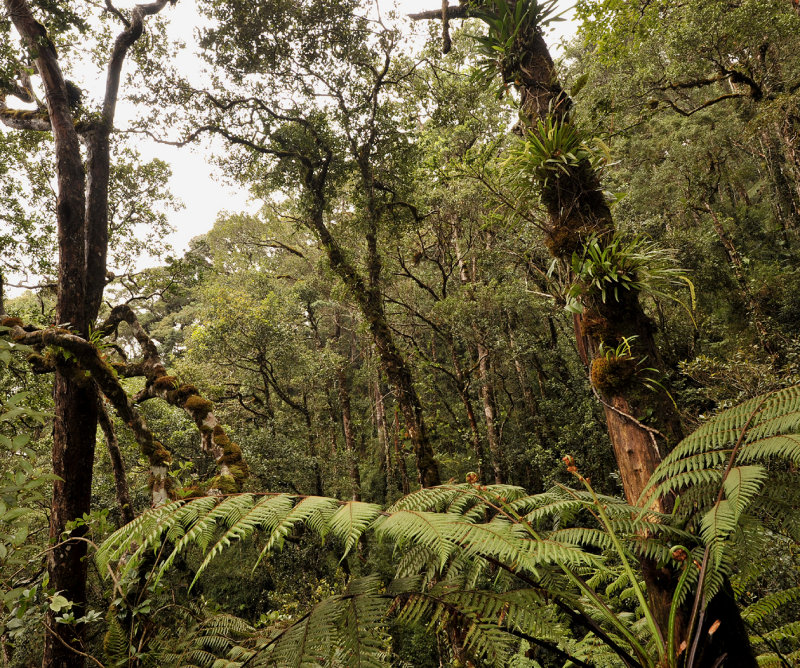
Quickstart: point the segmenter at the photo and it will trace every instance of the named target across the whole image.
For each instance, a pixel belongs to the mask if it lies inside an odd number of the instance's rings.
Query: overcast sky
[[[172,164],[173,176],[170,185],[172,191],[185,205],[184,209],[169,215],[176,230],[169,239],[178,253],[185,250],[190,239],[206,232],[212,227],[219,212],[224,210],[233,211],[252,209],[254,205],[248,202],[247,192],[224,185],[219,176],[203,157],[206,147],[179,149],[144,141],[139,147],[146,158],[158,157]],[[178,3],[167,15],[172,28],[190,47],[196,22],[193,3],[187,1]],[[398,0],[398,8],[403,15],[424,10],[433,9],[440,7],[439,0]],[[571,20],[556,24],[556,29],[546,37],[552,49],[565,37],[573,34],[575,28]],[[561,0],[566,8],[573,3]],[[125,112],[120,108],[122,120]]]

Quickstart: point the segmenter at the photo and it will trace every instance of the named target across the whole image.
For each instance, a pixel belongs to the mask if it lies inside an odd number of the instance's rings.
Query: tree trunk
[[[405,459],[400,444],[400,431],[399,414],[397,409],[395,409],[393,437],[394,443],[395,456],[400,477],[402,495],[406,496],[410,491],[410,484],[406,467]]]
[[[661,361],[654,339],[654,326],[642,310],[637,294],[627,294],[616,300],[586,299],[583,313],[573,318],[579,353],[590,370],[592,385],[603,403],[609,433],[628,502],[636,503],[661,458],[659,447],[668,449],[677,443],[682,434],[679,416],[669,397],[646,390],[637,383],[631,368],[623,369],[635,357],[645,356],[648,366],[661,367]],[[564,174],[555,174],[540,186],[548,220],[547,246],[554,258],[569,268],[573,252],[580,249],[592,234],[604,244],[614,233],[614,222],[597,175],[586,162]],[[567,121],[571,101],[558,82],[554,65],[540,31],[534,28],[525,40],[526,47],[520,55],[521,64],[514,74],[520,88],[523,112],[530,127],[550,114],[560,121]],[[675,573],[644,558],[642,567],[650,601],[660,628],[666,632],[675,584]],[[755,666],[755,661],[746,634],[737,634],[742,625],[736,605],[718,607],[721,626],[712,639],[724,646],[724,653],[736,658],[739,666]],[[599,354],[601,343],[609,347],[632,340],[634,350],[627,358]],[[711,666],[723,654],[705,651],[702,665]],[[677,623],[680,630],[687,626],[688,610],[680,610]],[[652,427],[642,424],[638,417],[650,414],[656,418]],[[666,510],[671,503],[669,499],[653,501]],[[708,638],[705,628],[698,631]],[[656,437],[664,438],[660,447]]]
[[[427,432],[421,402],[414,386],[411,371],[404,357],[396,345],[387,321],[380,286],[380,259],[377,249],[377,241],[374,229],[368,233],[368,263],[369,283],[359,274],[325,224],[322,206],[313,213],[309,226],[319,239],[332,269],[340,278],[357,304],[367,323],[384,372],[389,382],[397,390],[397,402],[401,410],[414,450],[420,484],[424,487],[440,485],[439,470]]]
[[[49,534],[53,547],[47,557],[50,586],[73,602],[76,616],[82,616],[86,598],[86,543],[79,540],[63,540],[63,534],[68,523],[90,511],[92,476],[97,425],[97,395],[94,384],[75,371],[74,366],[65,361],[57,366],[53,386],[54,418],[52,459],[53,473],[59,477],[53,484]],[[88,331],[89,318],[86,311],[85,240],[85,177],[78,138],[68,104],[66,87],[55,49],[44,28],[34,19],[26,0],[5,0],[8,12],[23,40],[37,54],[36,65],[42,78],[55,147],[57,187],[57,211],[59,259],[57,311],[57,321],[85,335]],[[81,645],[82,629],[67,626],[59,627],[53,612],[48,610],[43,665],[52,668],[83,665],[83,658],[75,652]],[[72,535],[80,537],[80,529]]]
[[[485,456],[479,428],[469,391],[469,382],[463,371],[454,346],[452,349],[452,357],[454,370],[454,374],[457,385],[457,391],[464,405],[471,434],[473,450],[476,459],[478,480],[482,482],[486,480],[485,460]]]
[[[350,396],[347,378],[344,370],[340,367],[337,371],[338,392],[345,446],[345,450],[348,461],[348,469],[351,485],[352,500],[361,501],[361,483],[359,466],[352,426]]]
[[[496,418],[496,401],[492,385],[491,368],[489,357],[489,351],[479,340],[477,344],[478,365],[481,385],[480,391],[486,426],[488,443],[491,456],[495,484],[504,484],[504,479],[502,468],[502,453]],[[475,328],[476,335],[478,335],[477,328]]]
[[[133,521],[134,517],[127,478],[126,470],[112,421],[100,399],[98,403],[98,420],[105,437],[111,463],[117,501],[121,515],[121,526]]]
[[[381,385],[379,376],[375,378],[373,389],[375,405],[375,414],[377,433],[379,448],[382,454],[382,468],[384,469],[386,494],[388,498],[389,492],[395,484],[395,474],[393,467],[390,443],[389,439],[385,413],[385,407]]]

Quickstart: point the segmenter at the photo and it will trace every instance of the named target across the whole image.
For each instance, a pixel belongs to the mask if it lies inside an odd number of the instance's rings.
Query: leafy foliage
[[[781,458],[795,462],[800,410],[800,389],[795,387],[756,399],[715,416],[669,454],[654,475],[647,498],[681,493],[677,509],[671,516],[633,507],[614,497],[597,494],[578,472],[584,491],[559,486],[543,494],[529,494],[516,486],[463,484],[420,490],[402,498],[383,514],[376,505],[314,497],[266,496],[258,501],[251,495],[177,502],[149,512],[111,536],[97,553],[98,564],[104,570],[128,553],[118,566],[121,577],[136,568],[145,552],[163,551],[166,539],[175,546],[157,570],[163,575],[178,552],[197,545],[206,555],[197,573],[234,542],[262,534],[265,545],[255,565],[300,526],[343,543],[345,557],[369,529],[401,553],[395,581],[384,590],[378,579],[355,580],[342,592],[322,602],[254,652],[260,661],[297,666],[320,659],[334,641],[341,643],[339,658],[375,666],[386,646],[355,620],[377,624],[390,610],[404,624],[428,623],[442,629],[461,628],[464,649],[492,665],[507,665],[521,637],[582,655],[596,632],[619,637],[618,656],[633,656],[644,665],[676,660],[675,649],[682,641],[668,628],[669,649],[655,624],[635,566],[641,557],[684,564],[676,601],[695,594],[707,602],[751,546],[745,539],[759,518],[770,520],[761,530],[796,531],[795,519],[774,508],[761,492],[767,464]],[[564,644],[556,632],[565,612],[593,628],[593,634]],[[746,617],[755,623],[777,607],[797,598],[792,589],[750,609]],[[791,624],[769,632],[768,641],[793,635]],[[209,550],[214,533],[222,534]]]

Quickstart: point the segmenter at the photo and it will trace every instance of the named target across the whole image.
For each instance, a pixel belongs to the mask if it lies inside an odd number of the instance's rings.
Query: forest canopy
[[[797,666],[800,658],[800,140],[800,9],[794,0],[579,0],[577,33],[555,60],[543,36],[562,18],[556,0],[472,0],[431,6],[407,18],[367,0],[199,0],[199,29],[176,40],[173,0],[134,3],[4,0],[0,29],[0,541],[2,659],[8,666],[465,666],[682,668]],[[180,202],[169,189],[170,163],[142,157],[143,141],[192,151],[250,194],[253,208],[225,210],[180,253],[165,243]]]

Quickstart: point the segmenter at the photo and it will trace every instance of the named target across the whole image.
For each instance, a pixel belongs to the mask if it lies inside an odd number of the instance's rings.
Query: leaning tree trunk
[[[597,295],[587,295],[582,313],[575,316],[574,325],[579,352],[590,372],[590,380],[603,405],[609,433],[627,500],[636,504],[662,457],[682,436],[680,417],[666,393],[654,393],[635,380],[635,361],[644,356],[649,367],[661,367],[661,360],[654,337],[655,327],[643,310],[636,292],[621,290],[618,299],[602,299]],[[541,184],[541,197],[547,213],[548,229],[546,243],[554,258],[569,268],[573,252],[581,250],[590,236],[596,238],[601,245],[609,242],[615,231],[614,221],[596,173],[586,160],[566,172],[559,172]],[[534,28],[524,39],[518,80],[524,116],[534,133],[535,122],[550,115],[562,122],[569,122],[570,98],[559,85],[553,63],[540,31]],[[756,665],[738,610],[734,602],[723,592],[710,602],[706,625],[698,631],[705,640],[699,665],[713,666],[721,656],[735,657],[740,667]],[[675,572],[648,559],[642,559],[642,567],[650,602],[660,628],[666,633],[675,585]],[[626,355],[601,354],[601,344],[613,351],[623,341],[632,342],[632,350]],[[690,613],[685,605],[677,619],[677,638],[684,637]],[[662,510],[670,510],[671,499],[657,499],[652,502]],[[719,620],[719,630],[709,635],[707,627]],[[642,424],[643,416],[652,416],[650,424]]]
[[[660,449],[669,449],[681,438],[681,426],[678,414],[668,397],[646,391],[635,379],[635,359],[646,356],[648,366],[661,366],[654,335],[654,325],[644,312],[637,295],[623,290],[619,301],[589,296],[584,301],[584,311],[573,318],[579,353],[590,372],[592,386],[603,405],[609,433],[627,500],[636,503],[661,459]],[[614,222],[597,175],[586,159],[564,171],[556,171],[538,184],[547,217],[547,237],[545,242],[552,255],[565,269],[570,267],[573,252],[582,250],[590,237],[596,238],[601,245],[608,243],[615,231]],[[537,132],[537,122],[550,116],[557,122],[568,122],[572,101],[559,84],[554,64],[539,27],[533,22],[523,22],[507,52],[511,57],[498,63],[506,84],[516,86],[520,94],[522,125],[525,132]],[[737,606],[722,593],[710,602],[706,625],[698,631],[705,640],[698,666],[715,666],[722,657],[735,657],[738,666],[756,666]],[[645,558],[642,567],[651,604],[661,629],[666,631],[675,585],[674,572]],[[620,342],[635,341],[634,349],[627,355],[600,355],[601,344],[617,347]],[[451,18],[468,16],[475,8],[465,3],[446,9]],[[678,629],[687,627],[688,610],[681,610],[678,616]],[[435,11],[412,15],[414,19],[437,18]],[[657,499],[652,502],[663,510],[669,507],[670,499]],[[653,426],[643,424],[639,418],[645,415],[655,416]],[[719,628],[710,636],[706,630],[713,621],[720,621]]]
[[[403,415],[406,428],[414,450],[420,484],[425,488],[440,484],[439,468],[428,436],[421,403],[414,384],[410,367],[395,342],[386,315],[380,283],[380,258],[377,252],[377,240],[373,229],[368,236],[368,264],[369,280],[365,281],[323,221],[322,206],[311,217],[309,227],[318,237],[327,256],[331,267],[347,288],[358,307],[367,324],[383,370],[389,382],[395,389],[397,403]]]

